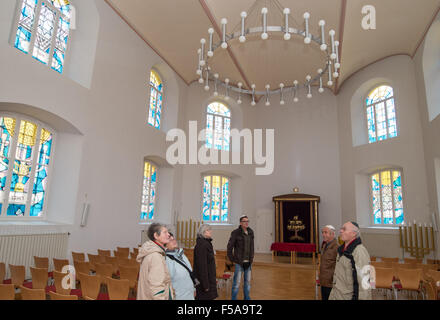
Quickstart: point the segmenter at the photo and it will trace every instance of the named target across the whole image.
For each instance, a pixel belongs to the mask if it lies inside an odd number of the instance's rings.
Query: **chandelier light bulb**
[[[284,84],[283,83],[279,83],[281,84],[279,85],[281,89],[284,88]]]
[[[306,37],[305,39],[304,37],[304,43],[306,44],[310,44],[311,42],[311,38],[310,37]]]
[[[307,95],[307,99],[308,97],[309,99],[312,98],[312,94],[310,93],[308,93]]]
[[[327,82],[328,87],[329,86],[332,86],[333,84],[333,80],[332,82],[331,80]]]
[[[208,51],[207,53],[208,57],[212,57],[213,55],[213,51]]]
[[[322,87],[318,89],[319,94],[320,93],[323,93],[324,91],[324,87],[323,89]]]
[[[227,19],[226,18],[222,18],[221,21],[221,23],[222,25],[227,24]]]
[[[282,99],[280,102],[280,105],[284,105],[285,103],[284,99],[283,101]]]
[[[197,75],[201,75],[202,73],[201,69],[197,69],[196,73]]]
[[[215,73],[214,76],[214,78],[218,79],[219,78],[219,74],[217,73]]]
[[[246,37],[244,36],[240,36],[239,39],[240,43],[244,43],[246,41]]]
[[[310,13],[309,12],[305,12],[303,16],[305,20],[306,19],[309,19],[310,17]]]
[[[325,26],[325,21],[324,20],[320,20],[319,23],[319,25],[320,27]]]
[[[242,104],[242,100],[237,100],[237,104],[240,104],[238,105]]]
[[[201,60],[200,62],[200,66],[203,66],[201,67],[205,66],[206,63],[205,60]]]
[[[257,103],[253,100],[251,103],[252,106],[255,106],[256,104]]]
[[[306,78],[307,81],[310,81],[311,80],[311,76],[309,75],[307,75]]]
[[[296,80],[293,82],[294,86],[297,86],[298,85],[298,81]]]
[[[317,70],[318,74],[322,74],[323,70],[321,68]]]
[[[268,101],[266,101],[265,105],[268,106],[270,106],[270,102]]]
[[[335,66],[336,69],[339,69],[340,67],[340,63],[336,62],[334,66]]]
[[[254,85],[253,83],[251,86],[252,89],[255,89],[256,87],[255,83]]]
[[[224,80],[226,84],[228,84],[230,80],[227,78]]]
[[[242,85],[241,81],[240,83],[239,81],[237,85],[241,90]]]
[[[333,74],[334,79],[335,78],[338,78],[339,77],[339,73],[335,71]]]
[[[330,56],[331,59],[334,60],[335,60],[337,56],[336,57],[336,53],[332,53]]]
[[[331,29],[329,32],[330,37],[331,36],[335,36],[335,30]]]
[[[294,99],[295,104],[296,103],[300,100],[296,97]]]
[[[213,94],[214,96],[218,96],[218,92],[216,90]]]
[[[325,51],[327,49],[327,45],[325,44],[321,44],[320,49],[322,50],[320,51]]]
[[[198,82],[201,84],[203,84],[204,83],[204,79],[203,78],[199,78]]]
[[[205,91],[209,91],[210,88],[207,84],[204,88]]]
[[[288,8],[284,8],[283,13],[284,14],[290,14],[290,9]]]
[[[244,11],[243,12],[242,11],[240,15],[242,18],[246,18],[247,17],[247,13]]]
[[[287,41],[291,39],[291,37],[290,33],[285,33],[284,36],[284,40],[286,40]]]
[[[229,45],[225,42],[224,41],[221,45],[221,48],[226,49],[228,46]]]
[[[262,39],[264,40],[268,39],[268,34],[266,33],[262,33],[261,36]]]
[[[265,7],[263,7],[261,11],[262,14],[267,14],[268,13],[268,9]]]
[[[205,44],[206,42],[206,41],[203,37],[200,41],[201,44]]]
[[[270,85],[268,83],[265,87],[267,90],[270,89]]]

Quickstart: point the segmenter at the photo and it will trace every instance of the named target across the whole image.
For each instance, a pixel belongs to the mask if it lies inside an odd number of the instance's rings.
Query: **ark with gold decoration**
[[[275,243],[297,243],[318,245],[318,205],[320,201],[320,196],[297,193],[283,195],[275,196],[274,195],[273,200],[275,204]]]

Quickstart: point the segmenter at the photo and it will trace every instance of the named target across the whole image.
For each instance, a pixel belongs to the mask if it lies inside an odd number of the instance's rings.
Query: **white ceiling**
[[[290,26],[304,30],[303,13],[307,11],[311,13],[310,30],[316,36],[320,35],[318,23],[323,18],[326,22],[326,35],[331,28],[336,31],[336,40],[340,41],[341,67],[339,79],[332,88],[336,94],[344,81],[359,70],[376,61],[397,54],[413,56],[440,8],[440,0],[278,0],[280,5],[291,9]],[[265,6],[269,9],[268,18],[268,25],[284,25],[283,15],[273,0],[259,0],[256,6],[254,0],[105,0],[175,71],[188,84],[197,80],[197,50],[200,46],[200,38],[208,38],[207,28],[214,27],[215,33],[214,42],[217,43],[221,34],[221,18],[228,18],[227,33],[240,30],[240,11],[255,12],[247,17],[247,26],[261,25],[260,8]],[[247,43],[232,42],[227,50],[218,49],[210,62],[212,69],[220,74],[221,79],[228,78],[235,84],[241,81],[247,89],[254,82],[259,90],[263,90],[266,83],[270,84],[272,89],[278,88],[280,82],[290,85],[296,79],[304,81],[307,74],[315,75],[318,68],[324,67],[324,56],[315,43],[305,47],[301,38],[294,37],[289,41],[285,41],[271,33],[268,40],[264,41],[248,37]],[[361,23],[363,16],[361,11],[364,5],[373,5],[376,9],[376,30],[362,30]]]

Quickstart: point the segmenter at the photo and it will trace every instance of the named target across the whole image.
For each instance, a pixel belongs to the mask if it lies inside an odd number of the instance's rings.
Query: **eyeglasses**
[[[249,222],[249,220],[243,220],[240,222]]]

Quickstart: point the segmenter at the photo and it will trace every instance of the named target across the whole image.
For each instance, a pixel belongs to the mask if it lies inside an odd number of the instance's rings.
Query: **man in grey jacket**
[[[370,257],[367,250],[362,244],[359,229],[359,225],[355,222],[347,222],[340,228],[340,236],[344,244],[339,247],[336,259],[336,264],[333,279],[333,287],[329,299],[332,300],[366,300],[371,299],[371,289],[368,282],[369,273],[368,267],[370,263]]]

